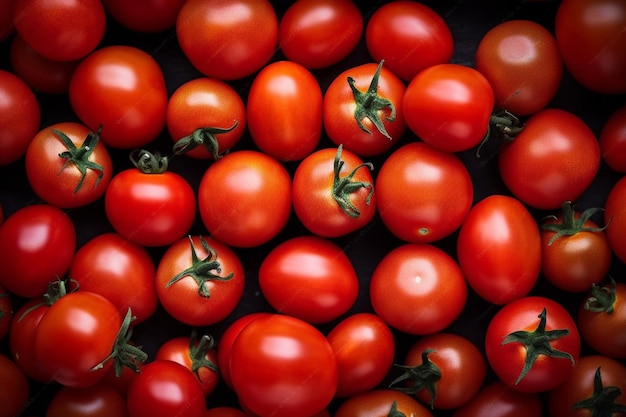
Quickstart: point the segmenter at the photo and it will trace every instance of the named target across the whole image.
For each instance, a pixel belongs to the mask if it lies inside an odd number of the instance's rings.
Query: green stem
[[[159,152],[152,153],[143,149],[135,150],[130,153],[129,157],[134,166],[144,173],[149,174],[160,174],[166,172],[169,162],[167,157],[161,156]]]
[[[611,285],[610,287],[606,286],[601,287],[594,283],[591,288],[591,296],[586,301],[584,305],[585,310],[592,312],[612,314],[617,300],[616,293],[616,282],[610,275],[609,277]]]
[[[435,352],[433,349],[426,349],[421,353],[422,363],[416,366],[396,365],[398,367],[404,369],[404,373],[391,382],[390,387],[404,381],[409,381],[410,385],[403,387],[394,387],[399,391],[412,395],[424,389],[428,391],[430,395],[430,405],[433,409],[437,391],[437,383],[441,378],[442,374],[440,368],[429,359],[428,355]]]
[[[212,336],[205,334],[199,340],[197,337],[197,332],[195,328],[191,334],[189,346],[189,355],[192,365],[192,370],[200,379],[199,370],[202,368],[207,368],[217,373],[219,372],[216,364],[207,357],[208,353],[216,347],[215,341]]]
[[[576,213],[573,208],[571,201],[566,201],[562,203],[562,208],[561,223],[557,222],[543,223],[540,229],[554,232],[556,234],[548,241],[548,246],[552,245],[553,242],[564,236],[572,236],[580,232],[589,232],[594,233],[604,231],[606,227],[586,227],[585,224],[601,208],[591,208],[582,212],[578,218],[576,218]],[[555,216],[551,216],[552,219],[559,219]]]
[[[598,367],[594,375],[594,390],[591,396],[574,404],[573,407],[578,409],[582,408],[589,409],[591,417],[611,417],[617,414],[626,412],[626,405],[616,403],[617,398],[621,396],[622,390],[617,386],[604,386],[602,380],[600,367]]]
[[[82,175],[74,190],[74,194],[80,191],[84,182],[88,169],[98,171],[98,175],[94,187],[97,188],[104,176],[104,169],[101,165],[94,162],[89,159],[98,144],[102,126],[100,126],[95,133],[90,131],[81,145],[78,148],[64,132],[54,129],[50,130],[58,136],[66,148],[66,150],[58,154],[59,157],[65,160],[58,174],[59,174],[71,164],[75,166]]]
[[[227,128],[209,127],[204,127],[194,130],[191,134],[180,139],[173,145],[173,151],[174,155],[182,155],[199,146],[203,146],[213,157],[216,161],[224,155],[219,153],[219,143],[216,135],[230,132],[238,126],[238,121],[235,119],[233,125]]]
[[[359,218],[360,212],[356,206],[350,201],[350,196],[361,188],[365,188],[370,189],[365,201],[368,206],[371,202],[373,193],[373,185],[369,182],[353,181],[354,176],[358,170],[365,167],[374,170],[373,163],[363,163],[354,168],[348,175],[340,178],[340,172],[345,163],[341,158],[342,152],[342,145],[339,145],[334,160],[334,177],[332,191],[333,198],[345,213],[352,218]]]

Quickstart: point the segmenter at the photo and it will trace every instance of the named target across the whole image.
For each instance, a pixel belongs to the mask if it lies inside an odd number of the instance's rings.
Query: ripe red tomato
[[[407,86],[402,104],[409,129],[423,141],[440,150],[450,152],[458,152],[470,149],[479,144],[488,132],[490,120],[494,105],[494,93],[488,80],[475,69],[464,65],[447,63],[431,66],[418,73]]]
[[[510,191],[523,202],[534,208],[545,209],[558,209],[564,201],[576,201],[592,182],[599,168],[601,157],[599,144],[594,133],[584,121],[570,111],[554,108],[547,108],[536,113],[527,120],[521,132],[516,135],[513,141],[502,148],[498,155],[498,166],[503,181]]]
[[[621,177],[611,188],[605,202],[604,209],[604,221],[607,226],[606,233],[613,252],[619,260],[626,263],[626,177]]]
[[[384,59],[388,68],[406,82],[411,81],[416,74],[430,66],[446,63],[453,57],[454,41],[452,33],[445,20],[436,12],[428,6],[419,2],[405,1],[391,1],[377,8],[369,19],[367,24],[365,37],[367,49],[372,58],[377,62]]]
[[[63,385],[54,395],[47,406],[46,413],[46,417],[109,417],[113,416],[122,417],[128,417],[125,398],[117,391],[113,388],[103,383],[98,383],[92,386],[83,388],[67,387]]]
[[[568,379],[574,370],[579,357],[581,343],[579,333],[574,320],[566,309],[559,303],[543,296],[528,296],[511,302],[500,309],[491,320],[488,325],[485,337],[485,348],[486,356],[491,367],[500,380],[512,388],[524,392],[545,392],[555,388]]]
[[[214,238],[196,235],[182,238],[170,245],[161,258],[157,267],[155,282],[159,302],[170,315],[182,323],[194,326],[204,326],[217,323],[227,317],[239,303],[243,293],[245,281],[245,271],[237,254],[228,246]]]
[[[326,323],[337,318],[348,311],[353,305],[359,293],[359,279],[351,261],[340,246],[322,237],[305,235],[293,237],[282,242],[273,248],[261,263],[258,274],[259,285],[264,298],[279,312],[293,316],[312,324]]]
[[[377,196],[377,208],[383,222],[390,232],[401,239],[410,242],[434,242],[450,235],[459,228],[471,208],[474,192],[471,178],[467,169],[463,163],[456,155],[438,150],[427,144],[418,141],[403,146],[394,151],[385,161],[379,170],[375,185]]]
[[[496,107],[510,112],[518,116],[530,115],[547,106],[554,97],[560,85],[563,69],[563,62],[555,39],[551,32],[543,26],[531,20],[517,19],[503,22],[491,28],[480,41],[475,52],[475,66],[488,80],[494,92]]]
[[[483,387],[471,400],[455,410],[451,417],[475,417],[479,416],[500,417],[543,417],[542,403],[539,394],[535,393],[526,393],[515,390],[509,387],[501,381],[496,380]]]
[[[177,38],[183,52],[197,70],[206,76],[226,80],[238,79],[251,75],[268,62],[275,52],[278,40],[278,19],[271,3],[266,0],[221,0],[217,1],[193,0],[184,3],[177,16],[176,27]]]
[[[98,49],[82,60],[75,69],[70,81],[69,96],[71,107],[82,122],[94,131],[102,124],[101,140],[109,147],[125,149],[139,148],[153,141],[161,132],[164,126],[168,96],[163,73],[158,63],[151,55],[135,47],[124,45],[113,45]]]
[[[585,87],[595,92],[611,94],[621,94],[626,93],[626,79],[623,75],[626,71],[626,38],[623,31],[626,24],[626,4],[621,0],[568,0],[560,3],[555,18],[555,36],[566,67],[575,79]]]
[[[599,142],[603,160],[612,170],[622,173],[626,173],[626,105],[623,105],[611,113],[602,128],[599,137]]]
[[[209,166],[200,181],[198,192],[199,213],[206,228],[216,239],[231,246],[240,247],[254,247],[267,242],[278,234],[285,226],[290,216],[292,204],[291,189],[291,178],[287,170],[280,162],[266,154],[252,150],[242,150],[230,153]]]
[[[269,64],[262,69],[253,80],[247,99],[248,128],[253,142],[263,152],[281,161],[290,161],[301,160],[316,148],[322,132],[322,91],[314,75],[302,65],[289,61],[278,61]]]
[[[177,16],[185,1],[186,0],[137,0],[130,2],[122,0],[102,0],[104,7],[114,20],[123,26],[134,31],[145,33],[151,33],[162,32],[175,26]]]
[[[232,346],[230,361],[230,373],[234,390],[242,404],[260,417],[312,416],[321,411],[330,403],[336,391],[338,378],[337,365],[332,348],[324,335],[312,325],[291,316],[279,314],[272,314],[255,319],[240,331]]]
[[[309,69],[315,69],[327,67],[337,63],[350,54],[357,45],[363,32],[364,22],[359,8],[352,0],[333,1],[329,0],[300,0],[290,5],[281,18],[279,24],[278,41],[280,48],[288,60],[300,64]]]
[[[28,403],[31,391],[29,381],[26,376],[14,362],[9,357],[4,354],[0,354],[0,384],[3,388],[0,392],[0,402],[3,406],[0,409],[0,417],[11,417],[18,416]]]
[[[400,78],[384,66],[382,61],[377,65],[371,62],[347,69],[335,77],[325,91],[323,99],[323,126],[328,137],[337,146],[341,145],[361,157],[378,155],[392,148],[401,138],[407,129],[402,102],[406,87]]]
[[[375,389],[347,398],[339,406],[333,417],[388,417],[399,416],[422,417],[432,417],[433,415],[428,409],[412,397],[397,390],[389,389]]]
[[[418,244],[410,243],[399,246],[387,253],[376,266],[371,278],[369,290],[371,304],[376,313],[390,326],[409,334],[424,335],[442,331],[454,322],[462,312],[467,299],[467,286],[461,269],[455,260],[440,248],[430,244]]]
[[[491,303],[503,305],[528,294],[538,279],[541,265],[541,240],[538,225],[528,210],[519,200],[503,195],[491,195],[475,204],[460,229],[457,241],[457,254],[459,263],[471,288],[482,298]]]
[[[4,287],[0,286],[0,341],[4,339],[9,333],[12,321],[13,315],[13,301],[10,294]]]

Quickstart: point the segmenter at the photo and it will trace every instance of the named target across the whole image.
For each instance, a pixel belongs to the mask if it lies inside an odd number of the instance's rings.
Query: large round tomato
[[[288,60],[299,63],[307,68],[314,69],[327,67],[340,61],[353,51],[361,38],[364,24],[362,15],[357,5],[352,0],[323,0],[303,0],[292,3],[286,10],[279,23],[278,43],[281,49]]]
[[[471,288],[481,297],[491,303],[502,305],[527,295],[533,287],[538,278],[541,265],[541,241],[539,227],[526,207],[516,199],[502,195],[491,195],[478,202],[472,209],[460,229],[457,241],[457,254],[459,263]]]
[[[494,104],[494,93],[488,80],[475,69],[464,65],[447,63],[432,66],[418,73],[407,86],[402,105],[408,126],[420,139],[438,149],[449,152],[458,152],[470,149],[479,144],[487,134]]]
[[[102,0],[104,7],[113,19],[125,27],[134,31],[145,33],[154,33],[163,31],[173,28],[175,25],[178,13],[186,0],[135,0],[131,2],[123,0]]]
[[[0,402],[3,406],[0,409],[0,417],[11,417],[18,416],[26,406],[30,398],[31,389],[27,377],[21,370],[9,357],[4,354],[0,354],[0,383],[3,388],[0,392]]]
[[[397,416],[424,417],[431,417],[433,416],[429,410],[412,397],[400,391],[391,389],[374,389],[353,396],[343,401],[339,406],[333,417],[393,417]]]
[[[621,178],[614,184],[610,190],[604,205],[604,221],[607,226],[606,231],[609,242],[614,253],[622,262],[626,263],[626,176]]]
[[[266,0],[214,0],[210,1],[200,0],[192,0],[184,3],[177,16],[176,27],[177,38],[183,52],[197,70],[207,76],[225,80],[239,79],[251,75],[268,62],[275,52],[278,39],[278,19],[271,3]]]
[[[538,393],[526,393],[515,390],[498,380],[496,380],[481,388],[480,390],[471,400],[455,410],[451,417],[475,417],[479,416],[500,417],[543,417],[543,412],[541,399]]]
[[[499,379],[512,388],[524,392],[545,392],[557,387],[569,378],[574,370],[580,354],[581,342],[576,323],[569,313],[562,305],[551,299],[541,296],[528,296],[511,302],[500,309],[489,322],[485,337],[485,351],[489,364]]]
[[[302,65],[288,61],[278,61],[265,66],[253,80],[247,99],[248,128],[253,142],[263,152],[281,161],[301,160],[316,148],[322,132],[322,91],[314,75]]]
[[[461,269],[455,260],[445,252],[434,245],[410,243],[400,246],[388,252],[376,266],[371,278],[369,290],[371,304],[377,314],[392,327],[410,334],[423,335],[442,331],[458,318],[464,308],[467,298],[467,286]]]
[[[146,52],[135,47],[123,45],[114,45],[98,49],[80,62],[70,79],[69,94],[71,107],[82,122],[94,131],[102,126],[101,140],[107,145],[114,148],[129,149],[139,148],[153,141],[161,132],[164,126],[168,96],[163,73],[157,61]]]
[[[474,191],[471,178],[467,169],[461,160],[454,154],[438,150],[422,142],[413,142],[399,148],[388,157],[380,168],[375,185],[378,212],[389,231],[401,239],[410,242],[434,242],[450,235],[460,227],[472,205]]]
[[[66,386],[62,387],[55,393],[47,407],[46,412],[46,417],[128,417],[125,398],[120,393],[110,386],[103,383],[98,383],[92,386],[83,388],[69,387]]]
[[[622,173],[626,173],[626,105],[623,105],[612,112],[602,127],[599,137],[599,142],[603,160],[612,170]]]
[[[333,350],[325,336],[312,325],[291,316],[279,314],[272,314],[255,319],[240,331],[232,346],[230,361],[230,373],[234,390],[242,404],[260,417],[312,416],[321,411],[329,404],[336,392],[338,378],[337,365]]]
[[[384,4],[374,11],[367,23],[365,39],[368,52],[376,62],[384,59],[388,68],[406,82],[411,81],[414,76],[422,70],[434,65],[446,63],[453,57],[454,41],[452,33],[445,20],[436,12],[428,6],[419,2],[407,1],[393,1]]]
[[[576,80],[588,89],[601,93],[615,94],[626,93],[626,37],[624,30],[626,23],[626,3],[622,0],[567,0],[561,2],[557,11],[555,21],[555,36],[566,67]]]

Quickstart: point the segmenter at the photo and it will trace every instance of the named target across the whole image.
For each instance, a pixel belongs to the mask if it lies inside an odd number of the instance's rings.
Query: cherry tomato
[[[515,390],[509,387],[501,381],[497,380],[484,386],[471,400],[455,410],[452,417],[475,417],[479,416],[500,417],[543,417],[542,403],[538,393],[526,393]]]
[[[397,149],[385,160],[378,173],[375,185],[377,196],[377,208],[383,222],[390,232],[399,238],[408,242],[425,243],[434,242],[450,235],[460,227],[472,205],[474,192],[471,178],[467,169],[463,163],[456,155],[438,150],[422,142],[413,142]]]
[[[353,396],[344,400],[339,406],[333,417],[386,417],[399,416],[424,417],[431,417],[434,415],[425,407],[409,395],[393,389],[374,389]]]
[[[3,388],[0,392],[0,402],[3,406],[0,409],[0,417],[11,417],[18,416],[28,403],[31,391],[29,381],[26,376],[14,362],[9,357],[4,354],[0,354],[0,384]]]
[[[626,105],[623,105],[611,113],[602,128],[599,137],[599,142],[604,162],[613,170],[622,173],[626,173]]]
[[[98,383],[92,386],[84,388],[62,387],[55,393],[46,410],[46,417],[109,417],[113,416],[122,417],[128,417],[125,398],[117,391],[113,388],[103,383]]]
[[[626,263],[626,177],[622,177],[612,186],[606,199],[604,207],[604,221],[607,226],[606,233],[613,252],[619,260]]]
[[[121,0],[103,0],[102,2],[106,10],[112,18],[123,26],[134,31],[145,33],[154,33],[164,31],[175,26],[177,16],[185,1],[186,0],[136,0],[132,2]],[[145,12],[149,9],[149,13]]]

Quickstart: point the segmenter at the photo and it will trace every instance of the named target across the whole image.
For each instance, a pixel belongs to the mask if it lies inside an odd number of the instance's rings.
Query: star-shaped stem
[[[616,291],[616,283],[613,277],[609,276],[611,286],[600,286],[594,283],[591,288],[591,296],[587,298],[584,307],[587,310],[592,312],[612,314],[614,311],[615,304],[617,300]]]
[[[594,391],[591,397],[585,399],[578,402],[573,405],[574,408],[585,408],[589,410],[591,414],[591,417],[611,417],[617,413],[622,413],[626,412],[626,405],[617,403],[615,402],[622,392],[620,388],[616,386],[612,386],[604,387],[603,384],[601,374],[601,368],[598,367],[594,375]]]
[[[436,396],[436,383],[440,380],[442,375],[440,368],[429,359],[428,355],[435,352],[433,349],[426,349],[421,353],[422,363],[416,366],[396,365],[398,367],[404,369],[404,373],[390,383],[390,387],[398,383],[405,381],[409,381],[410,385],[403,387],[394,387],[399,391],[412,395],[424,389],[428,390],[431,400],[430,405],[433,409]]]
[[[406,417],[406,415],[404,413],[397,409],[397,402],[394,400],[392,403],[389,413],[387,416],[388,417]]]
[[[333,198],[346,214],[353,218],[357,218],[361,215],[357,207],[353,205],[349,198],[351,194],[362,188],[368,188],[369,192],[366,198],[366,204],[369,205],[373,194],[373,186],[370,182],[352,181],[358,169],[366,167],[373,171],[374,168],[372,163],[364,163],[357,166],[346,176],[340,178],[340,172],[345,162],[341,159],[342,151],[342,145],[339,145],[334,160],[334,177],[332,191]]]
[[[74,190],[74,194],[80,191],[84,182],[88,168],[98,172],[94,188],[97,188],[104,175],[104,169],[101,165],[94,162],[89,159],[98,143],[102,126],[100,126],[95,133],[90,131],[82,144],[78,148],[64,132],[54,129],[50,130],[57,135],[67,149],[57,155],[65,160],[59,172],[59,174],[71,164],[77,168],[82,175]]]
[[[216,161],[224,155],[219,152],[219,143],[216,135],[230,132],[238,126],[238,121],[235,119],[233,125],[227,128],[209,127],[204,127],[194,130],[191,134],[180,139],[173,145],[173,151],[174,155],[181,155],[199,146],[204,146]]]
[[[553,242],[563,236],[572,236],[580,232],[602,232],[607,227],[586,227],[585,224],[600,208],[590,208],[582,212],[578,218],[576,218],[576,213],[573,208],[571,201],[565,201],[562,205],[562,210],[561,221],[556,223],[545,223],[541,225],[542,229],[554,232],[556,234],[548,241],[548,246],[552,245]],[[559,219],[555,216],[550,217],[554,219]]]
[[[203,335],[198,340],[196,328],[194,329],[191,334],[189,346],[189,355],[192,365],[192,371],[199,377],[199,370],[204,367],[218,373],[218,366],[207,357],[208,353],[216,346],[214,338],[210,335],[207,334]]]

